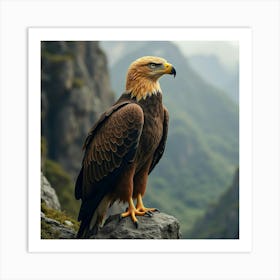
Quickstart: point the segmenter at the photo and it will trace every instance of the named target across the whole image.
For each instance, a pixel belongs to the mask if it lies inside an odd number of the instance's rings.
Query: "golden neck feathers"
[[[135,97],[138,101],[142,99],[146,99],[147,97],[162,91],[161,90],[160,85],[158,80],[162,75],[167,74],[171,74],[176,75],[176,72],[173,66],[164,59],[159,57],[148,56],[140,58],[133,62],[130,66],[127,73],[126,82],[126,92],[130,93],[131,97]]]

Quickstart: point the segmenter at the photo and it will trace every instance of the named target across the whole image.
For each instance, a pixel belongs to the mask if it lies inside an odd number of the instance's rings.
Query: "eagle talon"
[[[135,208],[132,198],[130,198],[129,201],[129,205],[126,212],[120,214],[120,219],[121,219],[125,218],[129,216],[131,217],[132,221],[135,225],[136,228],[138,228],[138,221],[136,217],[137,216],[144,216],[145,214],[145,212],[139,211],[139,210]]]
[[[144,216],[151,217],[153,216],[153,213],[151,211],[147,211],[144,215]]]
[[[146,215],[150,217],[154,216],[153,215],[153,212],[161,212],[156,208],[146,208],[143,203],[141,194],[138,194],[137,199],[137,205],[136,207],[137,211],[143,212],[146,217]]]

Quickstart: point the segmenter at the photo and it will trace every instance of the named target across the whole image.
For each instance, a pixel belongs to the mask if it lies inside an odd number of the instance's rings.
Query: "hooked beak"
[[[176,75],[176,71],[174,67],[172,65],[172,68],[170,74],[174,76],[174,79]]]
[[[164,66],[165,70],[165,74],[170,74],[174,76],[174,79],[176,75],[176,71],[172,64],[168,63],[165,63]]]

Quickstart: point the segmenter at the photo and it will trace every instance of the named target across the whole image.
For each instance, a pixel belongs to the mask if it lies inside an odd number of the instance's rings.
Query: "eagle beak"
[[[170,74],[174,76],[174,79],[176,75],[176,71],[174,67],[172,65],[171,73]]]
[[[165,74],[170,74],[174,76],[174,79],[176,75],[176,71],[172,64],[168,63],[165,63],[164,66]]]

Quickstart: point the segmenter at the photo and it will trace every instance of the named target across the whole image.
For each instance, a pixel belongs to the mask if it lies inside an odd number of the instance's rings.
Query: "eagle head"
[[[132,62],[128,69],[126,80],[126,91],[130,93],[132,97],[136,97],[137,100],[146,99],[146,97],[161,91],[160,85],[158,79],[165,74],[170,74],[176,76],[176,71],[172,64],[168,63],[164,58],[151,56],[144,56]]]

